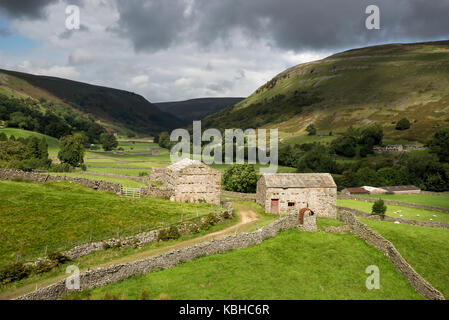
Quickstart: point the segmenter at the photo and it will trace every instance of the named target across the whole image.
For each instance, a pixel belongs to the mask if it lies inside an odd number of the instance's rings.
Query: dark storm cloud
[[[2,0],[0,3],[0,10],[6,13],[10,16],[16,18],[27,18],[36,19],[44,17],[45,13],[45,8],[50,4],[56,3],[60,0],[38,0],[40,1],[32,0]]]
[[[233,31],[240,31],[249,39],[264,40],[273,46],[284,49],[291,49],[297,51],[303,49],[329,50],[386,41],[411,40],[428,40],[445,37],[449,28],[449,0],[366,0],[211,0],[137,0],[133,1],[117,1],[117,8],[121,17],[112,30],[132,41],[136,50],[156,51],[167,48],[181,42],[193,42],[205,47],[212,45],[218,39],[231,42]],[[365,11],[367,6],[373,4],[379,6],[381,13],[381,30],[366,30],[365,25],[366,16]]]
[[[83,0],[0,0],[0,12],[4,12],[9,16],[13,18],[20,18],[39,19],[44,18],[46,13],[46,9],[49,5],[57,3],[61,1],[74,5],[83,6]]]

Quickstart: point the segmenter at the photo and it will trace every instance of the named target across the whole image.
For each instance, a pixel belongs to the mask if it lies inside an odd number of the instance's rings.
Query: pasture
[[[148,198],[134,199],[122,198],[111,193],[94,191],[75,184],[65,182],[40,184],[12,182],[0,182],[0,219],[2,223],[0,227],[0,265],[14,263],[19,255],[20,259],[32,259],[43,255],[47,246],[48,252],[67,250],[79,244],[88,243],[91,239],[97,241],[120,236],[131,235],[178,223],[182,220],[189,220],[196,219],[212,212],[219,212],[220,207],[208,204],[198,204],[176,203],[165,200]]]
[[[394,194],[392,195],[386,194],[382,195],[368,195],[366,196],[362,195],[363,197],[380,198],[380,199],[398,201],[417,204],[438,207],[445,208],[449,208],[449,196],[443,196],[427,194]]]
[[[365,219],[360,220],[394,244],[394,245],[401,254],[414,269],[437,289],[442,292],[446,299],[449,297],[449,230],[408,225],[404,224],[399,225],[389,222],[372,221]]]
[[[403,206],[398,206],[386,204],[387,208],[386,215],[395,218],[400,218],[414,220],[427,221],[431,221],[449,223],[449,213],[446,213],[422,209]],[[366,202],[362,200],[342,199],[337,199],[337,205],[350,208],[359,210],[367,213],[371,213],[373,204],[372,202]]]
[[[224,254],[202,257],[171,269],[148,274],[73,295],[69,299],[99,299],[115,297],[119,299],[141,299],[143,294],[149,299],[204,299],[208,300],[221,299],[228,300],[275,299],[422,299],[394,268],[385,256],[352,234],[306,233],[292,230],[280,233],[276,238],[267,240],[259,245],[235,251],[230,251]],[[365,285],[366,277],[365,268],[371,265],[379,266],[382,276],[380,290],[368,290]],[[320,228],[325,225],[337,225],[336,220],[319,219]]]

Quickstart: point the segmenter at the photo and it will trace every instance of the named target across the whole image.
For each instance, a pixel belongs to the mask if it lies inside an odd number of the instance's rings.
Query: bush
[[[372,210],[372,214],[381,216],[382,218],[384,217],[387,210],[387,208],[383,200],[382,199],[378,199],[373,205]]]
[[[71,259],[65,255],[59,252],[53,252],[49,254],[48,255],[48,259],[50,260],[58,266],[66,263],[71,261]]]
[[[180,234],[178,228],[175,226],[171,226],[171,227],[167,229],[163,229],[158,232],[158,241],[162,241],[175,240],[179,239],[181,235]]]
[[[411,125],[409,120],[406,118],[402,118],[396,125],[396,130],[400,130],[401,131],[410,129]]]
[[[141,177],[149,176],[150,175],[146,172],[139,172],[138,176],[139,174],[139,177]]]
[[[72,171],[72,167],[67,163],[63,163],[65,164],[52,164],[49,170],[49,172],[58,173],[63,173],[70,172]]]
[[[46,261],[41,261],[43,262],[40,262],[36,265],[33,268],[33,272],[36,274],[42,274],[47,272],[51,270],[52,268],[51,264],[50,263]]]
[[[27,277],[31,272],[30,268],[28,268],[22,263],[17,263],[6,267],[2,269],[0,269],[0,283],[4,285],[13,282],[18,281]]]
[[[234,165],[223,174],[222,183],[225,190],[229,191],[245,193],[255,193],[257,185],[258,178],[259,178],[253,165],[243,164],[245,165]]]

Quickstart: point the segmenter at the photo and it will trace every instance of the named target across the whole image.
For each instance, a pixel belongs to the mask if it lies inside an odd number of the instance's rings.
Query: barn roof
[[[331,175],[327,173],[300,174],[286,173],[288,174],[264,174],[262,178],[266,186],[270,188],[331,188],[335,188],[336,185]]]
[[[416,191],[421,190],[421,189],[413,185],[410,185],[406,186],[394,186],[380,187],[383,189],[389,192],[407,191]]]
[[[180,171],[186,168],[191,166],[200,167],[209,167],[204,164],[200,161],[196,160],[192,160],[187,158],[183,158],[177,162],[167,167],[167,169],[174,171]]]
[[[350,193],[351,194],[369,194],[369,191],[364,188],[347,188],[342,191],[346,191]]]

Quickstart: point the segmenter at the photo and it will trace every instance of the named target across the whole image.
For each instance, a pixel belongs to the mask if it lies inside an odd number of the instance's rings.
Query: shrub
[[[47,272],[51,270],[52,268],[51,264],[49,262],[45,261],[42,261],[33,267],[33,271],[34,273],[39,275]]]
[[[175,226],[171,226],[168,231],[168,235],[169,239],[175,240],[180,238],[180,236],[181,236],[177,227]]]
[[[62,173],[71,172],[71,166],[67,163],[63,164],[52,164],[49,170],[51,172],[58,173]]]
[[[168,239],[168,231],[165,229],[161,229],[160,231],[159,229],[157,240],[160,241],[167,241]]]
[[[103,245],[103,250],[106,250],[111,249],[111,246],[106,242],[104,242]]]
[[[139,172],[138,176],[139,174],[139,177],[149,176],[150,175],[146,172]]]
[[[22,279],[28,277],[31,272],[30,268],[28,268],[22,263],[17,263],[6,267],[2,269],[0,269],[0,283],[4,285],[12,282],[21,280]]]
[[[179,239],[181,235],[180,234],[178,228],[175,226],[171,226],[170,228],[166,229],[159,230],[158,235],[158,241],[163,241],[174,240]]]
[[[50,260],[58,266],[59,265],[61,265],[71,261],[71,259],[65,255],[59,252],[51,252],[53,253],[48,254],[48,259]]]
[[[201,230],[200,231],[200,226],[197,225],[197,224],[193,224],[189,226],[189,232],[192,234],[198,234]]]
[[[373,205],[372,210],[372,214],[381,216],[382,218],[385,217],[385,214],[387,210],[387,208],[383,200],[382,199],[378,199]]]
[[[411,125],[409,120],[406,118],[402,118],[396,125],[396,130],[400,130],[401,131],[410,129]]]

